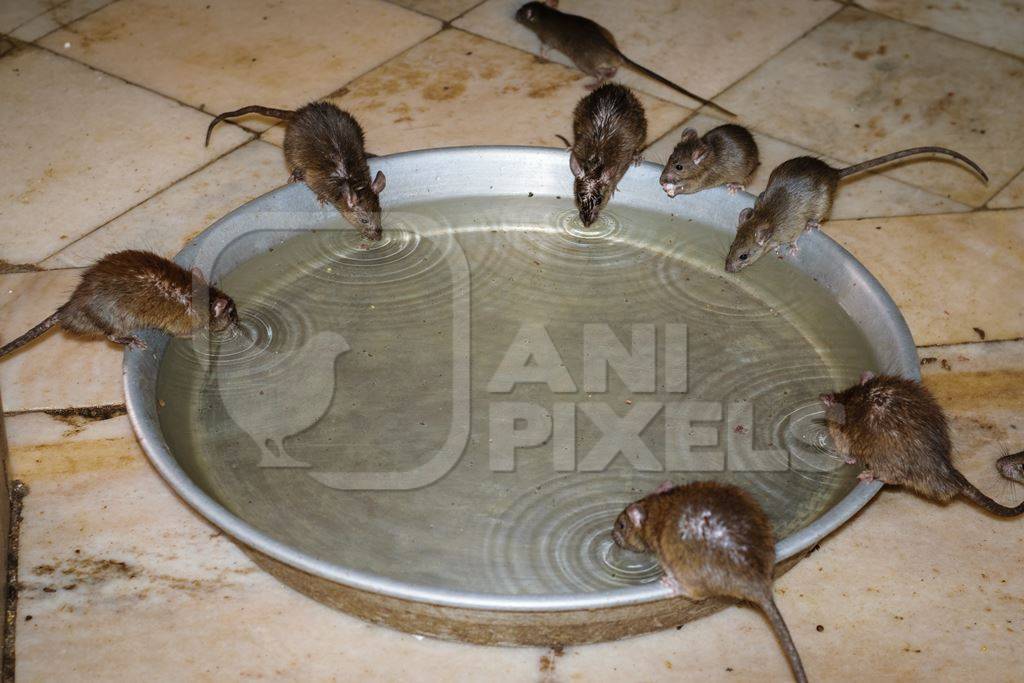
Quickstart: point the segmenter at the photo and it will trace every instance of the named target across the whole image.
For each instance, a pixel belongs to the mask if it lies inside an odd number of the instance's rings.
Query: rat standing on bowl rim
[[[116,343],[139,349],[146,348],[145,343],[132,332],[145,329],[157,329],[173,336],[188,337],[198,330],[208,326],[214,332],[224,331],[238,323],[236,306],[229,296],[207,283],[200,272],[194,269],[191,273],[175,263],[150,252],[129,250],[109,254],[84,271],[79,283],[67,302],[53,314],[21,336],[0,348],[0,358],[43,334],[56,324],[75,334],[91,337],[104,337]],[[202,311],[193,304],[193,292],[204,290],[207,295],[208,311]]]
[[[753,603],[763,611],[782,646],[797,680],[807,681],[800,657],[772,595],[772,582],[776,555],[774,535],[768,518],[753,498],[739,487],[711,481],[702,481],[680,486],[665,482],[653,493],[629,505],[617,518],[612,534],[615,544],[635,552],[655,552],[665,573],[663,581],[674,593],[696,601],[711,597],[729,597]]]
[[[619,182],[631,165],[640,164],[647,133],[646,117],[642,104],[628,88],[617,84],[605,84],[580,100],[575,108],[573,124],[574,139],[570,157],[570,168],[575,178],[574,194],[581,221],[586,226],[592,225],[614,193]]]
[[[820,398],[826,409],[825,420],[835,448],[848,464],[862,463],[866,468],[860,475],[861,480],[882,482],[905,487],[944,504],[960,494],[985,510],[1000,516],[1016,516],[1024,513],[1024,503],[1012,508],[999,504],[981,492],[954,467],[951,460],[952,445],[945,415],[931,393],[919,382],[898,377],[865,372],[860,383],[834,394],[823,394]]]
[[[682,132],[680,141],[675,147],[660,176],[660,183],[668,196],[673,198],[677,194],[691,194],[725,184],[731,195],[743,189],[746,182],[759,164],[759,151],[753,137],[746,128],[731,123],[714,128],[700,138],[694,128],[686,128]]]
[[[733,274],[752,264],[768,251],[775,248],[779,253],[784,246],[788,246],[791,254],[797,253],[797,241],[804,232],[819,228],[830,212],[839,181],[848,176],[899,159],[920,154],[944,154],[960,160],[969,165],[987,182],[989,177],[975,162],[956,151],[941,147],[918,147],[892,153],[840,169],[834,168],[817,158],[805,156],[785,161],[772,171],[766,188],[757,198],[753,208],[746,208],[739,214],[738,229],[726,259],[725,270]]]
[[[255,105],[220,114],[209,125],[206,137],[207,146],[213,128],[223,119],[254,113],[285,120],[284,155],[293,181],[304,181],[321,204],[330,203],[366,238],[375,241],[381,239],[382,231],[379,195],[385,188],[386,178],[379,170],[371,182],[363,131],[354,117],[331,103],[322,101],[309,103],[295,111],[276,109]]]
[[[541,56],[545,57],[549,47],[565,54],[580,70],[594,78],[595,82],[587,87],[596,88],[613,78],[620,66],[626,65],[700,103],[712,106],[731,116],[736,115],[726,109],[687,90],[658,74],[629,59],[618,49],[614,36],[606,29],[588,18],[559,11],[557,0],[548,0],[544,2],[530,2],[521,6],[516,13],[515,19],[538,36],[541,42]]]

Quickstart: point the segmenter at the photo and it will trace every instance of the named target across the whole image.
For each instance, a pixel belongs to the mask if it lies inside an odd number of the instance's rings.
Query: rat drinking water
[[[764,512],[752,497],[739,487],[708,481],[673,487],[668,481],[650,495],[629,505],[617,518],[612,534],[616,544],[628,550],[655,553],[665,573],[663,581],[674,593],[696,600],[717,596],[729,597],[751,602],[764,612],[782,646],[798,681],[807,681],[800,657],[772,595],[772,583],[775,560],[774,537],[770,522]]]
[[[660,180],[663,189],[670,198],[678,194],[690,194],[725,184],[732,194],[742,189],[747,180],[759,164],[758,148],[753,137],[746,128],[733,124],[726,124],[710,130],[701,138],[693,128],[684,129],[678,142],[665,165]]]
[[[628,88],[617,84],[606,84],[581,99],[575,108],[573,126],[574,140],[570,157],[570,167],[575,178],[574,193],[581,220],[586,227],[592,225],[613,194],[619,182],[631,165],[640,163],[647,132],[646,118],[642,104]]]
[[[849,464],[862,463],[866,469],[859,475],[862,480],[874,480],[906,487],[928,498],[944,503],[960,494],[985,510],[1000,516],[1015,516],[1024,513],[1024,503],[1014,508],[1001,505],[982,493],[953,466],[951,459],[952,446],[945,414],[930,392],[919,382],[889,375],[878,375],[868,372],[862,376],[860,383],[834,394],[824,394],[820,397],[826,408],[825,419],[829,433],[837,451]]]
[[[553,48],[566,55],[581,71],[595,78],[594,88],[614,77],[620,65],[626,65],[675,90],[704,104],[712,106],[731,116],[736,116],[719,105],[700,97],[626,57],[618,48],[613,35],[606,29],[595,22],[584,17],[558,11],[558,0],[548,0],[544,2],[529,2],[520,7],[515,16],[517,21],[535,33],[541,41],[541,56],[545,56],[548,48]]]
[[[945,154],[965,162],[987,182],[989,178],[976,163],[958,152],[943,147],[918,147],[892,153],[840,169],[834,168],[819,159],[805,156],[785,161],[772,171],[766,189],[758,196],[753,209],[747,208],[740,213],[737,232],[726,260],[725,270],[734,273],[750,265],[770,249],[781,249],[785,244],[795,254],[797,240],[806,231],[819,228],[831,209],[839,181],[848,176],[898,159],[921,154]]]
[[[254,113],[286,121],[284,144],[285,159],[293,181],[304,181],[321,203],[331,203],[366,239],[379,240],[382,234],[381,215],[379,196],[386,184],[386,176],[379,170],[371,182],[363,131],[356,119],[330,102],[311,102],[295,111],[268,108],[254,105],[218,115],[209,125],[206,138],[207,146],[213,128],[223,119]]]
[[[190,272],[173,262],[150,252],[129,250],[109,254],[87,269],[68,301],[53,314],[21,336],[0,348],[0,358],[14,351],[58,324],[72,333],[90,337],[105,337],[111,341],[135,348],[145,348],[145,343],[132,333],[137,330],[157,329],[173,336],[187,337],[205,326],[216,332],[223,331],[238,323],[236,307],[231,298],[217,288],[210,286],[197,270]],[[204,311],[193,299],[193,291],[205,292],[209,310]]]

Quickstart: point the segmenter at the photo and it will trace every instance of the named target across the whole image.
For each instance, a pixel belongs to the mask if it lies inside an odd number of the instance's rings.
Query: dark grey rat
[[[209,285],[198,271],[189,272],[177,264],[151,252],[128,250],[107,255],[83,272],[81,279],[68,301],[53,314],[21,336],[0,348],[0,358],[19,348],[58,324],[69,332],[89,337],[105,337],[111,341],[135,348],[145,348],[145,343],[132,332],[144,329],[158,329],[172,336],[189,337],[197,330],[207,326],[214,332],[224,331],[238,323],[236,306],[230,297],[218,289]],[[193,291],[205,291],[207,310],[193,300]]]
[[[587,18],[558,11],[558,0],[548,0],[544,2],[529,2],[519,8],[515,16],[517,21],[535,33],[541,41],[541,55],[545,56],[549,47],[563,53],[582,71],[595,79],[594,87],[599,86],[614,77],[619,67],[626,65],[671,88],[703,104],[712,106],[731,116],[736,115],[726,109],[687,90],[628,58],[619,50],[612,34],[602,26]]]
[[[747,180],[759,164],[759,152],[754,138],[746,128],[733,124],[726,124],[709,130],[703,137],[699,137],[695,129],[687,128],[682,131],[681,137],[665,165],[660,180],[663,189],[670,198],[678,194],[690,194],[725,184],[731,194],[743,189]]]
[[[253,113],[280,119],[286,122],[284,145],[285,160],[291,174],[291,181],[304,181],[321,203],[331,203],[366,239],[379,240],[382,236],[381,213],[379,195],[385,188],[386,178],[380,170],[371,181],[364,138],[363,131],[356,118],[329,102],[319,101],[307,104],[295,111],[276,109],[255,105],[220,114],[209,125],[206,137],[207,146],[213,129],[221,120]]]
[[[774,533],[766,514],[751,496],[739,487],[710,481],[703,481],[680,486],[665,482],[653,493],[629,505],[617,518],[612,534],[616,545],[635,552],[655,552],[665,573],[663,581],[674,593],[695,600],[718,596],[734,598],[752,603],[763,611],[782,645],[797,681],[807,681],[800,657],[787,627],[773,599],[772,584],[775,561]]]
[[[786,244],[794,254],[797,250],[796,241],[806,231],[819,228],[830,212],[839,181],[848,176],[898,159],[921,154],[945,154],[965,162],[987,182],[989,177],[975,162],[956,151],[941,147],[918,147],[892,153],[840,169],[834,168],[817,158],[805,156],[785,161],[772,171],[766,189],[758,196],[753,209],[747,208],[740,213],[737,233],[726,260],[726,271],[735,273],[750,265],[772,248],[780,250]]]
[[[631,165],[640,163],[647,132],[646,118],[642,104],[628,88],[617,84],[605,84],[580,100],[575,108],[573,123],[574,140],[570,156],[570,168],[575,178],[574,194],[581,221],[588,227],[594,222],[615,191],[619,182]]]
[[[1024,503],[1012,508],[999,504],[981,492],[953,466],[951,458],[952,446],[945,414],[928,389],[918,382],[890,375],[875,375],[867,371],[859,383],[837,393],[821,395],[821,399],[826,408],[825,421],[836,449],[849,464],[860,463],[866,467],[859,478],[869,481],[876,479],[885,483],[906,487],[928,498],[944,503],[961,495],[987,511],[1000,516],[1016,516],[1024,513]]]

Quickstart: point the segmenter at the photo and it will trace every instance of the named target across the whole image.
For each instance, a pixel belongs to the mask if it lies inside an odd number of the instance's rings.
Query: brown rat
[[[380,170],[371,182],[365,147],[364,133],[356,119],[330,102],[311,102],[295,111],[250,106],[218,115],[209,125],[206,138],[207,146],[213,128],[223,119],[254,113],[284,120],[287,124],[284,140],[284,155],[293,181],[304,181],[321,203],[331,203],[366,239],[379,240],[382,234],[379,195],[385,187],[386,178]]]
[[[750,265],[770,249],[780,250],[786,244],[793,254],[797,251],[796,240],[806,231],[819,228],[831,209],[839,180],[848,176],[899,159],[920,154],[945,154],[965,162],[987,182],[989,177],[975,162],[956,151],[941,147],[918,147],[892,153],[840,169],[834,168],[817,158],[805,156],[787,160],[772,171],[766,189],[757,197],[753,209],[747,208],[740,213],[737,232],[726,260],[726,271],[735,273]]]
[[[703,104],[712,106],[731,116],[736,116],[732,112],[687,90],[628,58],[619,50],[612,34],[602,26],[587,18],[558,11],[558,0],[548,0],[544,2],[528,2],[519,8],[515,16],[516,21],[535,33],[541,41],[541,57],[545,56],[549,47],[565,54],[581,71],[595,78],[594,88],[614,77],[619,67],[626,65],[667,86]]]
[[[703,481],[675,487],[667,482],[650,495],[629,505],[617,518],[611,535],[618,546],[637,552],[655,552],[665,573],[664,581],[674,592],[695,600],[721,596],[747,601],[759,607],[765,614],[782,646],[798,681],[807,681],[800,657],[785,623],[773,599],[772,584],[775,561],[774,537],[771,525],[765,513],[752,497],[739,487],[710,481]]]
[[[157,329],[173,336],[186,337],[207,324],[212,331],[223,331],[238,323],[236,307],[231,298],[220,290],[207,284],[198,271],[189,272],[177,264],[151,252],[128,250],[106,255],[84,272],[79,283],[67,302],[53,314],[21,336],[0,348],[0,358],[14,351],[58,324],[70,332],[89,337],[105,337],[111,341],[137,348],[145,348],[145,343],[132,332],[144,329]],[[202,311],[193,305],[193,286],[206,288],[208,311]]]
[[[690,194],[725,184],[732,194],[742,189],[747,180],[759,164],[759,152],[754,138],[746,128],[733,124],[725,124],[709,131],[701,138],[693,128],[684,128],[680,139],[666,163],[660,179],[663,189],[670,198],[680,193]]]
[[[1003,456],[998,459],[996,464],[997,469],[1002,476],[1013,481],[1024,484],[1024,451]]]
[[[954,467],[951,460],[952,445],[945,414],[930,392],[919,382],[889,375],[876,376],[869,372],[862,376],[860,383],[834,394],[822,394],[821,399],[826,408],[825,421],[835,447],[848,463],[862,463],[866,468],[859,478],[869,481],[877,479],[885,483],[906,487],[928,498],[944,503],[960,494],[989,512],[1002,516],[1015,516],[1024,513],[1024,503],[1014,508],[1001,505],[983,494]]]
[[[647,133],[647,121],[642,104],[628,88],[617,84],[605,84],[580,100],[575,108],[573,124],[574,140],[570,157],[570,167],[575,178],[574,193],[581,221],[587,226],[591,225],[612,196],[620,180],[632,164],[639,164]]]

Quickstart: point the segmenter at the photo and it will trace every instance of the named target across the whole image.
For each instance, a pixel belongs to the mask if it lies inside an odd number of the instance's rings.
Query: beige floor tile
[[[1007,208],[1024,206],[1024,172],[1022,172],[996,195],[987,205],[991,208]]]
[[[600,23],[614,34],[621,50],[632,59],[697,94],[706,97],[715,95],[834,12],[838,5],[817,0],[775,0],[744,2],[721,2],[717,0],[639,2],[634,3],[617,0],[565,0],[558,5],[562,11],[585,16]],[[455,26],[539,54],[539,43],[534,34],[514,21],[515,12],[522,0],[490,0],[456,21]],[[695,102],[634,72],[621,69],[617,79],[625,84],[687,106],[694,106]],[[551,58],[566,64],[572,64],[562,54],[551,52]],[[747,112],[737,110],[742,118]]]
[[[457,30],[447,30],[350,84],[335,102],[358,118],[366,130],[368,150],[380,154],[434,147],[498,144],[562,147],[556,133],[572,138],[571,113],[578,99],[586,94],[583,75],[574,70],[539,60],[507,46]],[[655,139],[684,118],[689,110],[651,97],[640,95],[648,116],[649,139]],[[280,126],[265,134],[265,139],[281,145],[284,135]]]
[[[752,127],[852,163],[908,147],[937,144],[952,147],[974,159],[988,172],[992,181],[986,185],[968,169],[954,161],[909,161],[885,174],[974,206],[980,206],[1019,169],[1024,153],[1024,141],[1015,118],[1006,113],[1024,108],[1024,67],[1018,59],[849,6],[729,90],[720,100],[728,107],[745,115]]]
[[[30,414],[8,419],[12,475],[29,483],[22,530],[17,648],[19,675],[26,680],[99,679],[114,671],[124,678],[228,679],[272,676],[284,680],[324,680],[339,676],[373,682],[398,680],[505,681],[535,680],[542,665],[546,680],[603,680],[611,670],[622,682],[788,680],[786,665],[763,619],[749,608],[733,608],[686,626],[626,641],[566,649],[562,657],[536,648],[487,648],[425,640],[356,621],[291,591],[256,569],[239,549],[177,499],[143,458],[125,417],[90,422]],[[1001,679],[1024,666],[1017,625],[1024,586],[1024,533],[1014,521],[993,518],[960,501],[942,507],[901,491],[887,490],[864,511],[776,583],[776,596],[813,680],[843,680],[852,670],[865,679]],[[1019,501],[1021,490],[1009,491],[991,468],[1000,443],[1018,444],[1021,438],[1024,343],[1014,342],[928,349],[951,362],[948,372],[938,362],[924,367],[925,379],[951,416],[960,469],[981,488],[1007,504]]]
[[[256,568],[233,543],[199,517],[171,492],[141,454],[126,417],[72,424],[38,413],[8,418],[12,475],[29,484],[21,533],[19,614],[17,648],[19,678],[26,680],[109,680],[112,670],[120,680],[235,680],[270,676],[287,681],[338,680],[385,681],[406,680],[532,680],[543,651],[535,649],[494,649],[426,640],[369,625],[317,603],[289,589]]]
[[[8,172],[0,174],[0,253],[5,261],[28,264],[42,260],[71,241],[111,219],[245,140],[247,134],[237,128],[224,131],[208,149],[202,147],[202,135],[209,116],[35,47],[27,47],[0,60],[0,116],[4,120],[5,134],[0,139],[0,155]]]
[[[171,258],[195,235],[238,206],[285,183],[288,175],[280,148],[255,140],[181,181],[45,260],[40,265],[45,268],[62,268],[88,265],[104,254],[126,248],[146,249]]]
[[[5,0],[0,5],[0,33],[9,33],[18,27],[45,13],[64,0]]]
[[[392,0],[396,4],[433,16],[445,21],[449,21],[473,7],[480,4],[481,0]]]
[[[859,4],[867,9],[882,13],[888,16],[956,36],[969,41],[992,47],[1024,57],[1024,3],[1017,0],[859,0]]]
[[[986,339],[1014,339],[1024,336],[1024,298],[1017,294],[1024,277],[1024,209],[927,216],[839,221],[827,223],[824,230],[848,250],[875,275],[896,302],[907,321],[918,345],[930,345],[978,341],[980,334],[974,328],[984,331]]]
[[[379,0],[298,0],[287,3],[263,3],[257,8],[246,0],[182,0],[172,3],[153,0],[118,2],[44,39],[42,43],[56,50],[70,42],[67,54],[86,63],[195,106],[217,113],[252,104],[293,108],[309,100],[326,95],[362,73],[378,65],[437,30],[440,22]]]
[[[857,218],[867,216],[884,216],[958,212],[970,210],[968,206],[878,174],[864,173],[845,180],[841,186],[831,213],[833,219]],[[761,161],[746,189],[755,195],[764,189],[771,171],[783,161],[802,155],[816,156],[837,165],[837,161],[819,153],[784,142],[755,131]],[[662,164],[666,162],[679,139],[681,131],[687,127],[695,127],[701,135],[726,121],[703,114],[698,114],[691,119],[671,131],[647,150],[645,159]]]
[[[6,412],[118,404],[124,401],[121,385],[122,349],[104,340],[88,341],[75,338],[56,329],[0,361],[0,390],[3,396],[3,407]],[[78,282],[80,270],[55,270],[18,274],[0,275],[0,338],[6,343],[19,336],[54,312],[68,297]]]
[[[43,36],[111,3],[114,0],[66,0],[52,9],[24,24],[10,34],[14,37],[24,41],[34,41]]]

